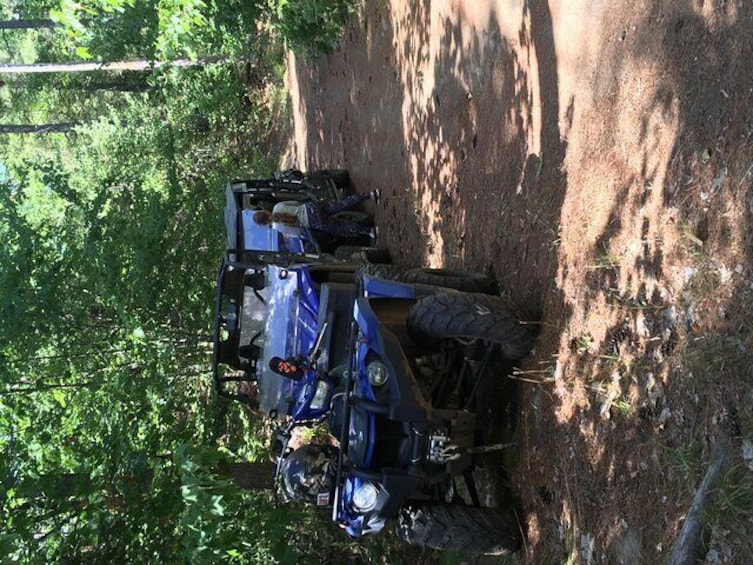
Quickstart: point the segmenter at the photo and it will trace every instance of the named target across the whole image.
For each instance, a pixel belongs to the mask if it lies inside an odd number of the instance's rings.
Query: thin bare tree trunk
[[[226,473],[237,487],[247,490],[265,490],[272,489],[274,485],[273,477],[276,464],[271,462],[236,462],[220,468],[220,473]]]
[[[0,29],[29,29],[52,28],[59,27],[58,23],[50,19],[17,19],[15,20],[6,20],[0,21]]]
[[[167,62],[142,60],[109,62],[48,63],[37,63],[28,65],[18,64],[8,64],[0,65],[0,73],[13,74],[64,73],[103,71],[141,71],[160,68],[165,66],[182,67],[190,67],[221,63],[229,61],[228,57],[219,57],[215,56],[196,60],[180,59]]]
[[[55,124],[39,124],[35,125],[29,124],[0,124],[0,134],[37,134],[60,133],[70,132],[77,124],[75,123],[57,123]]]

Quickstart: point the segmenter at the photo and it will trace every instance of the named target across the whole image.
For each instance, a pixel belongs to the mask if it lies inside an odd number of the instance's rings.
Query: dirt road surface
[[[732,418],[744,437],[753,438],[750,306],[753,285],[750,236],[753,115],[753,3],[749,0],[505,0],[443,1],[373,0],[349,18],[344,36],[332,54],[316,58],[290,57],[288,80],[295,133],[290,159],[300,168],[341,167],[349,169],[357,191],[380,188],[385,196],[376,217],[395,263],[472,269],[494,273],[510,297],[533,309],[542,330],[534,354],[513,376],[519,383],[517,450],[511,479],[526,512],[528,543],[519,560],[531,563],[656,563],[666,561],[723,422]],[[742,514],[713,533],[708,563],[745,563],[753,560],[751,515]]]

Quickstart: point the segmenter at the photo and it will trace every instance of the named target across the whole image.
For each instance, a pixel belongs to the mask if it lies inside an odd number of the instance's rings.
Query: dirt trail
[[[752,6],[750,1],[571,0],[425,1],[387,0],[370,2],[350,20],[340,45],[332,55],[302,61],[290,56],[289,79],[295,133],[292,157],[299,168],[348,167],[358,190],[382,189],[385,199],[377,215],[385,243],[398,263],[469,268],[494,273],[510,296],[539,312],[542,331],[535,355],[521,370],[520,460],[513,478],[527,511],[530,544],[524,558],[534,563],[567,561],[628,563],[664,561],[689,503],[698,469],[689,473],[672,467],[673,455],[697,447],[699,467],[715,434],[718,415],[734,406],[748,419],[753,402],[748,308],[751,298],[750,184],[753,119],[749,109],[753,85]],[[711,350],[716,361],[734,351],[739,381],[709,380],[692,364],[723,335],[725,347]],[[721,562],[746,562],[753,550],[728,532],[717,535],[713,545]]]

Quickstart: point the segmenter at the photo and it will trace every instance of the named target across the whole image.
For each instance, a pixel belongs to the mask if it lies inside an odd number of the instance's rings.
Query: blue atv
[[[262,210],[271,211],[276,203],[284,201],[308,202],[313,201],[337,201],[348,195],[351,188],[349,175],[346,170],[336,169],[322,170],[305,173],[291,169],[275,173],[273,177],[229,182],[226,187],[225,223],[228,249],[250,249],[298,253],[329,253],[345,258],[354,252],[368,248],[370,243],[367,237],[344,240],[339,240],[328,234],[314,230],[305,230],[302,237],[283,235],[269,226],[258,225],[252,219],[255,212]],[[346,211],[335,214],[334,218],[369,224],[371,220],[367,214],[359,211]]]
[[[336,320],[330,312],[352,303],[355,298],[354,274],[361,263],[325,255],[318,256],[236,249],[227,251],[218,273],[215,306],[213,371],[219,396],[237,400],[274,419],[289,417],[298,424],[310,424],[320,420],[328,413],[337,378],[329,375],[333,368],[347,364],[347,320]],[[286,378],[269,369],[272,357],[291,358],[309,357],[309,371],[299,380]]]
[[[369,246],[367,242],[330,240],[325,243],[283,236],[268,226],[260,226],[251,220],[255,211],[271,209],[277,202],[291,200],[299,202],[337,200],[345,196],[350,187],[349,172],[340,169],[324,170],[305,173],[293,169],[276,173],[272,178],[229,182],[226,188],[225,222],[227,233],[227,250],[218,273],[215,311],[213,371],[219,395],[240,401],[273,417],[289,416],[298,421],[316,421],[325,415],[328,408],[328,397],[319,406],[324,380],[312,371],[300,383],[282,378],[270,371],[269,362],[272,357],[298,357],[310,353],[319,334],[324,353],[318,355],[318,367],[326,372],[331,362],[344,363],[345,348],[329,347],[332,340],[342,340],[343,329],[333,324],[326,326],[326,314],[319,320],[319,311],[327,312],[329,301],[352,300],[350,294],[343,300],[344,289],[355,289],[353,274],[361,264],[390,262],[386,250]],[[307,400],[304,396],[311,390],[319,394]]]
[[[391,520],[395,520],[400,537],[410,544],[482,554],[501,554],[519,549],[524,536],[518,516],[512,508],[481,508],[471,473],[476,455],[503,447],[476,445],[477,422],[474,399],[483,380],[529,354],[536,336],[535,325],[526,323],[527,317],[496,293],[494,281],[485,275],[443,270],[411,269],[379,265],[361,268],[354,298],[350,306],[328,313],[335,319],[348,319],[348,369],[343,388],[335,393],[328,421],[331,433],[339,439],[339,449],[310,447],[298,457],[294,451],[279,471],[289,498],[325,500],[333,505],[333,519],[352,537],[376,534]],[[470,504],[457,501],[456,478],[466,478]],[[307,473],[307,461],[314,461],[311,472]],[[323,492],[311,493],[311,484]]]

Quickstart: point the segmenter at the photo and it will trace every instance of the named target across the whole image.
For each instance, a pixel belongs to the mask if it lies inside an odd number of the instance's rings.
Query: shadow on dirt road
[[[753,345],[749,331],[752,294],[750,161],[753,127],[749,109],[753,82],[753,7],[741,3],[641,0],[637,2],[508,0],[457,3],[393,0],[369,3],[349,22],[338,50],[315,60],[290,60],[290,86],[295,134],[294,158],[299,168],[348,167],[357,190],[382,189],[385,198],[376,216],[395,262],[493,272],[510,296],[540,314],[541,333],[536,352],[517,375],[522,387],[520,436],[521,458],[514,478],[528,513],[531,562],[556,561],[564,555],[605,555],[614,562],[664,561],[661,548],[671,546],[692,493],[687,476],[671,467],[672,453],[692,447],[702,453],[717,431],[709,426],[713,415],[731,402],[748,415],[753,369],[742,369],[738,381],[702,381],[688,369],[688,362],[723,336],[747,352]],[[485,396],[489,409],[497,405],[502,388]],[[491,412],[489,423],[503,425],[504,415]]]

